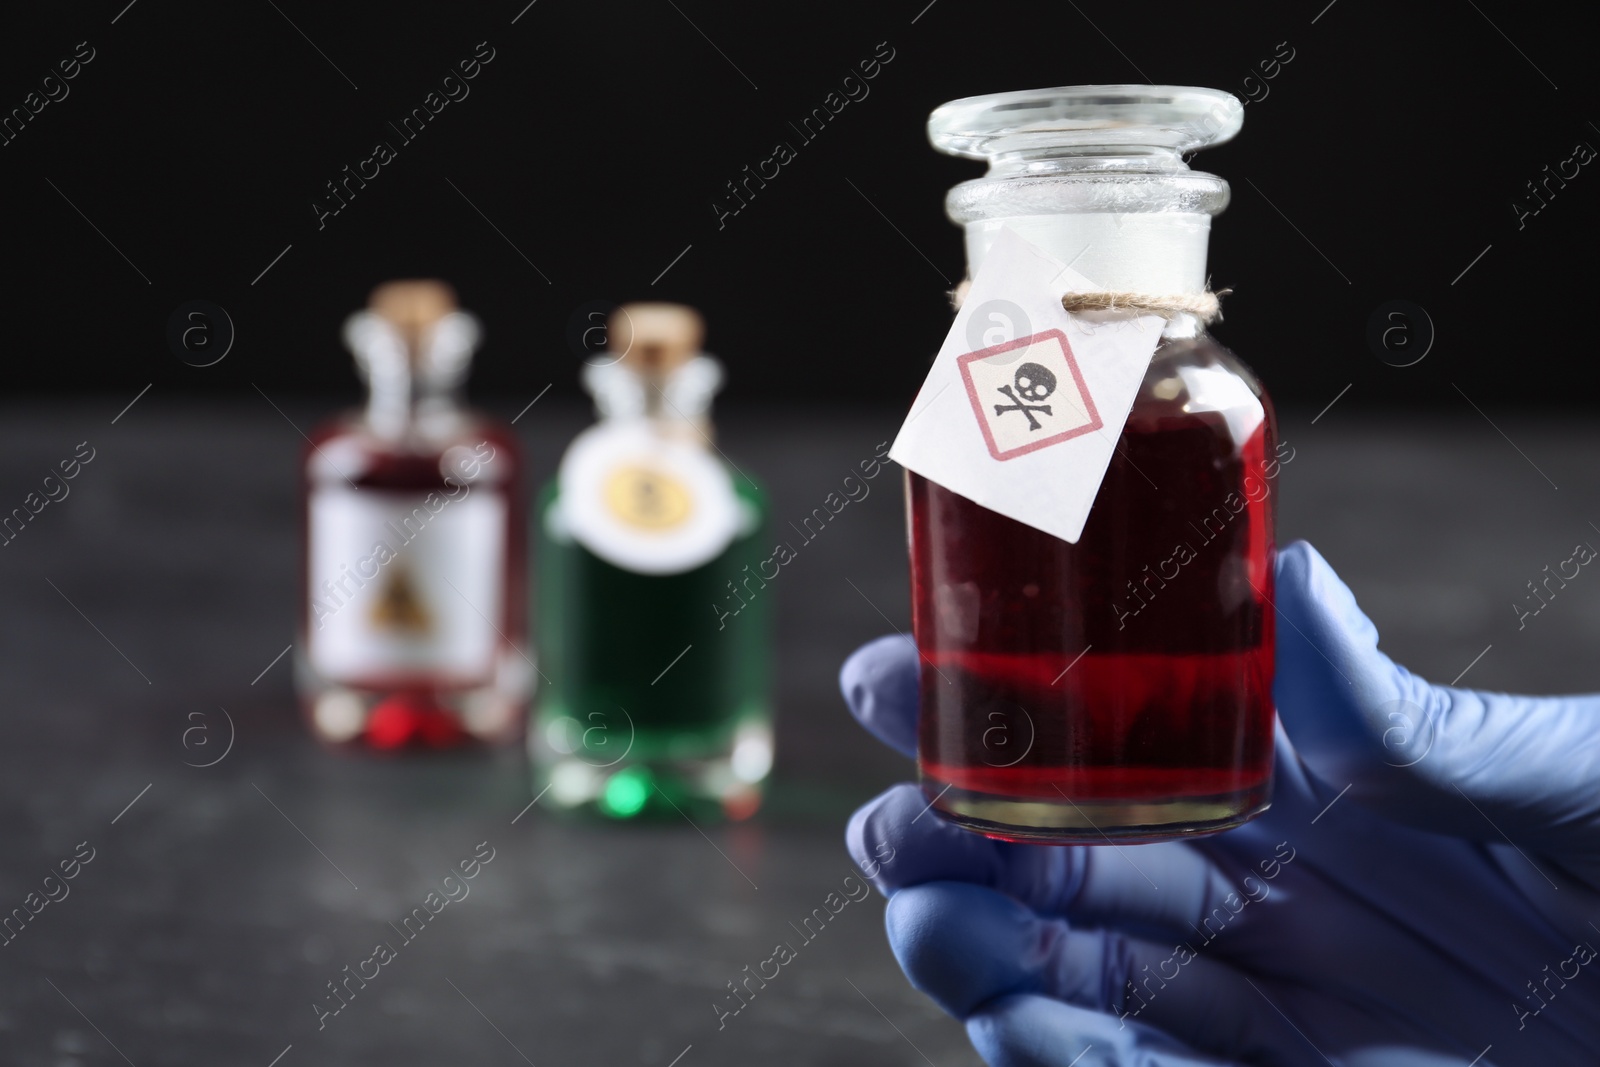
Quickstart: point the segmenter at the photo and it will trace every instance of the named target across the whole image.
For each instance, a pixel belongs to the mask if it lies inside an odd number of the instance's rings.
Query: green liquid
[[[690,571],[667,575],[639,574],[603,561],[567,534],[551,534],[549,517],[559,495],[555,482],[539,495],[536,557],[537,636],[542,674],[532,748],[558,806],[586,806],[615,818],[661,809],[673,814],[663,797],[704,815],[720,804],[741,815],[754,808],[757,783],[770,763],[769,608],[772,591],[759,576],[758,563],[765,558],[767,498],[753,482],[735,475],[735,489],[748,518],[743,530],[720,556]],[[727,611],[739,604],[728,583],[732,582],[746,605],[736,616]],[[585,790],[572,784],[592,778]]]

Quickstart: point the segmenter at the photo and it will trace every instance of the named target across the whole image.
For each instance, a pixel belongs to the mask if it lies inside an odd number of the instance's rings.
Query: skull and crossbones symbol
[[[1034,412],[1052,415],[1051,405],[1039,403],[1049,398],[1056,389],[1057,381],[1055,375],[1048,369],[1037,363],[1027,362],[1019,366],[1014,375],[1014,385],[999,386],[997,390],[1011,401],[1010,405],[994,404],[995,416],[1017,410],[1027,419],[1030,431],[1041,429],[1043,425],[1035,417]]]

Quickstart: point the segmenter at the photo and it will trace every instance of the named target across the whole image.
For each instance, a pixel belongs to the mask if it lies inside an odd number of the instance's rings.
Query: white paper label
[[[1070,315],[1060,305],[1062,293],[1098,289],[1096,284],[1006,229],[996,238],[889,453],[891,460],[987,508],[1072,543],[1078,540],[1165,322],[1158,315]]]
[[[619,568],[645,574],[679,574],[702,565],[724,552],[746,521],[731,479],[723,465],[696,442],[671,438],[655,431],[645,419],[610,419],[590,428],[576,438],[563,459],[559,474],[558,520],[564,529],[594,554]]]
[[[443,491],[429,494],[354,490],[343,486],[319,487],[309,499],[308,579],[311,602],[307,651],[312,665],[320,674],[343,682],[439,675],[468,681],[486,679],[492,671],[504,603],[507,501],[493,488],[456,484],[454,500]]]

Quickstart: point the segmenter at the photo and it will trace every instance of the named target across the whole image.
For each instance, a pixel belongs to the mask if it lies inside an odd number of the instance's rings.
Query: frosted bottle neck
[[[372,312],[359,312],[346,321],[345,338],[355,356],[369,390],[364,422],[377,437],[396,441],[420,432],[425,436],[447,431],[465,416],[459,398],[473,350],[481,334],[475,319],[463,312],[452,312],[434,323],[425,340],[419,342],[420,352],[410,352],[406,339],[391,324]]]
[[[586,365],[583,374],[583,385],[594,398],[597,414],[602,421],[645,420],[657,430],[671,436],[710,441],[712,399],[723,383],[722,365],[714,358],[704,354],[698,354],[666,373],[638,373],[619,356],[602,357]]]
[[[947,216],[965,228],[969,275],[978,270],[1001,229],[1008,228],[1104,290],[1129,291],[1158,296],[1199,294],[1207,288],[1207,255],[1211,218],[1224,209],[1230,196],[1227,183],[1215,175],[1189,170],[1176,153],[1122,151],[1116,154],[1057,151],[1039,154],[992,157],[989,175],[953,187],[946,199]],[[1187,315],[1170,321],[1166,336],[1190,336],[1198,327]]]
[[[420,379],[405,364],[385,367],[370,377],[368,400],[365,410],[365,421],[376,436],[389,440],[400,440],[419,430],[427,433],[458,421],[463,415],[460,388],[454,384],[445,385]]]
[[[966,249],[969,277],[974,276],[1001,230],[1007,228],[1093,282],[1099,288],[1165,295],[1198,293],[1206,290],[1206,264],[1211,217],[1209,213],[1148,212],[1124,214],[1098,213],[1059,213],[974,219],[965,223]]]

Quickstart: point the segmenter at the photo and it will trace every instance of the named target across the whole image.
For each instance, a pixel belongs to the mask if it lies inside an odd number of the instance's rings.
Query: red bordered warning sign
[[[960,356],[956,361],[989,452],[994,459],[1002,462],[1100,429],[1104,426],[1064,332],[1054,329]]]

